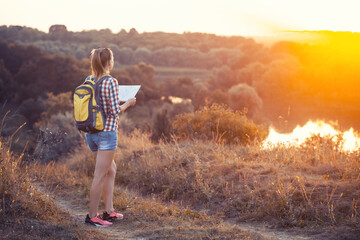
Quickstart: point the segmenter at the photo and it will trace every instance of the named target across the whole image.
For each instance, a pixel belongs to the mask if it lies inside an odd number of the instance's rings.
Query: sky
[[[0,0],[0,25],[16,25],[32,27],[48,33],[49,26],[56,24],[65,24],[69,31],[77,31],[108,28],[116,33],[122,29],[129,30],[134,27],[139,32],[152,32],[157,31],[181,33],[186,32],[205,32],[220,35],[263,36],[276,34],[282,31],[325,30],[360,32],[360,17],[358,13],[360,8],[360,1],[354,0],[180,0],[176,1],[170,0],[64,0],[57,1],[45,0]]]

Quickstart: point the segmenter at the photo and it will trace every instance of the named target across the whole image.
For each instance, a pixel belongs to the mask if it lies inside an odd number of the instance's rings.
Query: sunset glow
[[[184,0],[180,1],[150,0],[0,0],[0,235],[7,239],[132,239],[136,238],[175,239],[211,238],[216,239],[360,239],[360,0]],[[105,231],[96,231],[95,227],[110,227]]]
[[[345,151],[352,152],[358,150],[360,146],[360,139],[358,135],[354,133],[354,131],[352,128],[347,131],[343,132],[336,130],[330,125],[321,121],[314,122],[310,121],[303,126],[297,126],[291,133],[287,134],[282,134],[277,132],[274,128],[270,128],[269,135],[263,144],[263,147],[268,148],[274,147],[278,145],[293,146],[299,146],[305,142],[305,140],[309,138],[314,135],[318,135],[321,137],[329,137],[336,141],[338,136],[342,136],[343,140],[343,150]]]
[[[54,24],[65,24],[70,31],[77,31],[110,28],[115,34],[123,28],[127,30],[134,27],[140,32],[160,31],[181,33],[185,31],[214,33],[220,35],[270,35],[289,30],[324,30],[360,32],[360,24],[358,17],[359,2],[350,0],[338,1],[312,1],[308,0],[298,1],[288,1],[284,0],[264,1],[257,0],[249,1],[226,0],[224,1],[204,0],[194,1],[186,0],[177,2],[163,0],[147,1],[143,0],[125,1],[106,0],[101,2],[93,0],[85,1],[74,1],[66,0],[58,2],[39,0],[30,1],[22,0],[12,1],[0,0],[0,25],[24,25],[46,31]],[[92,14],[97,15],[102,15],[105,17],[84,17]],[[98,9],[103,9],[99,13]]]

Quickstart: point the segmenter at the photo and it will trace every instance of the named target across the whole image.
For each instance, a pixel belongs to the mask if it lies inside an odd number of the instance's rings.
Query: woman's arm
[[[128,101],[121,105],[120,104],[120,100],[118,88],[118,82],[115,78],[111,78],[109,81],[107,88],[104,92],[106,98],[108,102],[110,110],[109,109],[109,114],[116,116],[123,112],[128,108],[131,106],[135,105],[136,101],[136,98],[129,99]]]
[[[136,103],[136,98],[131,98],[133,99],[130,99],[126,102],[120,106],[120,113],[124,112],[125,110],[131,106],[134,106]]]

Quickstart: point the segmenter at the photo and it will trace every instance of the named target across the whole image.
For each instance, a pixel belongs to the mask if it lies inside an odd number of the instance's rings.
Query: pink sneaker
[[[119,220],[123,219],[123,215],[115,212],[114,210],[111,214],[108,214],[105,210],[103,213],[103,217],[101,217],[105,220],[110,221],[115,220]]]
[[[99,214],[98,214],[93,218],[90,219],[89,215],[87,214],[85,221],[85,223],[88,223],[92,225],[100,227],[104,227],[111,226],[112,224],[111,222],[104,220],[100,218]]]

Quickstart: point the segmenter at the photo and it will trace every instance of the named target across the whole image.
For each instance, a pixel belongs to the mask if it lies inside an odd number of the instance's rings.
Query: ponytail
[[[113,58],[113,54],[110,48],[99,48],[97,49],[92,49],[90,57],[92,74],[98,79],[105,73],[108,71],[104,68],[109,64],[111,64],[110,67],[109,71],[111,70],[113,66],[113,61],[112,63]]]

